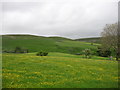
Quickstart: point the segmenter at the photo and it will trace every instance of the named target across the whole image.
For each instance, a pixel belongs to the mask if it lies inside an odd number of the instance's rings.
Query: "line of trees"
[[[15,47],[15,49],[13,50],[3,50],[3,53],[28,53],[30,51],[28,49],[24,49],[20,47]]]

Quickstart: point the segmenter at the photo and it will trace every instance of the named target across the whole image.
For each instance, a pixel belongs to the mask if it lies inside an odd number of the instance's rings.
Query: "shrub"
[[[46,56],[49,54],[46,52],[44,52],[43,55]]]
[[[97,54],[98,56],[107,57],[111,56],[111,50],[109,49],[105,50],[100,47],[98,47]]]
[[[86,58],[91,58],[92,54],[92,51],[89,49],[85,49],[84,51],[83,49],[83,53],[85,57]]]
[[[40,56],[47,56],[49,54],[46,52],[39,52],[35,55]]]
[[[39,52],[35,55],[39,56],[42,56],[42,52]]]

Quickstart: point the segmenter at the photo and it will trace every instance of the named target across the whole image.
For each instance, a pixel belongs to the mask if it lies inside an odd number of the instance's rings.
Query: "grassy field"
[[[87,48],[91,49],[91,50],[95,51],[97,47],[100,44],[95,44],[91,45],[91,43],[76,41],[70,39],[58,37],[43,37],[39,36],[25,35],[6,35],[4,36],[3,34],[2,39],[2,45],[3,50],[8,50],[6,51],[12,50],[16,49],[14,48],[18,46],[20,47],[29,49],[29,52],[35,52],[43,50],[43,51],[50,52],[55,52],[70,53],[74,54],[79,53],[83,52],[81,51]]]
[[[2,62],[3,88],[117,88],[118,86],[118,62],[113,60],[114,61],[110,61],[109,58],[105,58],[96,56],[94,56],[90,59],[83,58],[85,57],[81,55],[72,55],[78,53],[82,53],[82,49],[83,50],[87,48],[92,49],[90,50],[95,51],[97,50],[97,46],[101,45],[100,44],[94,43],[92,44],[89,42],[78,41],[60,37],[45,37],[29,35],[3,35],[2,38],[2,50],[6,50],[9,51],[14,50],[17,46],[28,49],[30,53],[23,54],[7,53],[3,53],[2,58],[3,58]],[[36,56],[36,53],[40,51],[44,51],[49,52],[48,56]],[[88,40],[90,39],[86,39],[84,40]],[[97,40],[99,39],[94,39]]]
[[[81,56],[74,55],[62,53],[55,52],[51,52],[48,56],[38,56],[34,55],[37,53],[19,54],[10,54],[4,53],[3,56],[3,71],[3,88],[117,88],[118,86],[118,62],[116,61],[111,61],[106,58],[94,56],[90,59],[86,59]],[[58,44],[62,46],[63,45],[64,46],[67,44],[63,43],[65,44]],[[69,43],[70,41],[66,42]]]

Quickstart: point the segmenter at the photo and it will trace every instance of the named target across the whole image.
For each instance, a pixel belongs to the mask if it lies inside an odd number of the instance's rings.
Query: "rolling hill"
[[[118,86],[118,62],[114,60],[109,60],[109,58],[105,57],[101,57],[93,55],[90,59],[84,57],[84,55],[73,55],[71,54],[82,53],[83,49],[89,48],[95,51],[97,47],[99,44],[94,43],[92,44],[88,42],[78,41],[65,38],[61,37],[45,37],[29,35],[4,35],[3,34],[2,39],[3,50],[14,50],[16,46],[29,49],[29,53],[18,53],[20,54],[12,53],[6,53],[0,54],[1,56],[2,54],[2,87],[5,88],[117,88]],[[36,56],[36,52],[41,51],[41,50],[49,52],[48,56]]]
[[[44,37],[40,36],[28,35],[3,35],[2,38],[2,47],[3,45],[2,49],[5,50],[9,50],[7,51],[14,50],[17,46],[27,49],[29,49],[29,52],[37,52],[43,50],[41,51],[54,52],[70,53],[72,54],[81,53],[83,49],[84,49],[88,48],[92,50],[96,50],[96,48],[98,44],[93,44],[93,45],[90,43],[86,42],[82,42],[74,40],[68,39],[69,38],[57,37]]]
[[[76,39],[76,41],[80,41],[93,43],[100,43],[100,38],[102,37],[95,37],[93,38],[86,38]]]

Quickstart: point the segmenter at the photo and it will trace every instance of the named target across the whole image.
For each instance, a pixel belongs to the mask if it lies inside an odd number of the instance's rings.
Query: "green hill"
[[[80,41],[93,43],[100,43],[100,37],[96,37],[92,38],[86,38],[76,39],[76,41]]]
[[[13,53],[6,53],[0,54],[1,56],[2,54],[2,84],[3,88],[117,88],[118,86],[118,62],[114,60],[109,60],[109,58],[101,57],[93,55],[90,59],[86,59],[83,55],[73,55],[71,54],[82,53],[83,48],[84,49],[89,48],[94,51],[95,51],[97,47],[99,44],[94,43],[92,44],[88,42],[78,41],[65,38],[61,37],[46,37],[30,35],[3,35],[2,38],[2,45],[3,50],[13,50],[18,46],[24,48],[28,48],[30,53],[21,53],[17,54]],[[36,56],[36,52],[41,51],[41,50],[49,52],[48,56]]]
[[[91,45],[91,43],[85,42],[80,42],[75,40],[67,39],[69,38],[57,37],[44,37],[40,36],[28,35],[3,35],[2,38],[2,45],[3,50],[14,50],[16,46],[17,47],[18,46],[24,48],[29,49],[29,52],[35,52],[43,50],[42,51],[52,52],[56,52],[69,53],[73,54],[77,53],[81,53],[83,49],[90,48],[92,50],[96,50],[96,47],[98,44]]]

